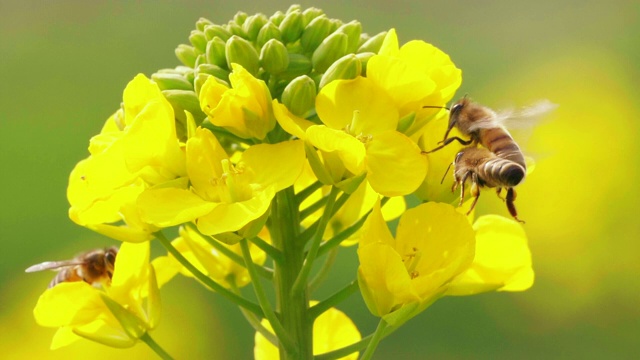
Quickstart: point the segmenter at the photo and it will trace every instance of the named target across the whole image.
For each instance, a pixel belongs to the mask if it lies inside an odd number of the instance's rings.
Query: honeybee
[[[496,188],[499,198],[504,187],[507,191],[505,200],[508,210],[514,219],[520,222],[525,223],[518,218],[514,202],[516,198],[516,193],[513,187],[517,185],[524,179],[526,171],[524,166],[514,161],[499,157],[495,153],[480,147],[466,147],[457,154],[453,163],[454,167],[454,183],[451,191],[456,191],[457,186],[461,187],[460,196],[460,204],[461,206],[465,195],[465,182],[470,179],[471,185],[470,193],[474,198],[467,215],[473,210],[480,196],[480,187]]]
[[[28,273],[46,270],[54,270],[58,271],[57,275],[53,278],[48,287],[49,289],[62,282],[84,281],[92,285],[100,283],[105,283],[109,284],[113,275],[116,256],[118,251],[118,247],[112,247],[108,248],[92,250],[77,256],[71,260],[57,261],[49,261],[34,265],[25,270]]]
[[[440,146],[422,153],[429,153],[439,150],[455,140],[464,145],[475,145],[480,144],[499,157],[516,163],[526,170],[525,160],[520,148],[511,135],[503,125],[505,120],[515,118],[532,118],[545,114],[557,106],[547,101],[542,101],[517,113],[505,112],[499,114],[489,108],[473,102],[465,96],[450,108],[448,127]],[[456,126],[462,134],[469,137],[469,141],[456,137],[449,137],[449,132]]]

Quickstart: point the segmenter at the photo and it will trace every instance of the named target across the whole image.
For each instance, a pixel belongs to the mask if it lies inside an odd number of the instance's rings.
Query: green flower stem
[[[246,265],[243,257],[234,252],[220,242],[208,236],[200,234],[211,246],[234,262],[246,268]],[[273,271],[262,266],[256,266],[256,269],[261,276],[267,279],[272,279],[273,275]],[[193,230],[198,231],[193,226],[192,228]]]
[[[368,344],[363,354],[359,360],[370,360],[372,357],[378,345],[385,335],[385,331],[388,325],[386,321],[381,318],[371,340]]]
[[[332,295],[328,298],[318,303],[314,306],[309,309],[309,313],[311,317],[315,319],[330,308],[335,306],[350,296],[354,293],[358,291],[359,285],[357,280],[353,280],[352,282],[347,285],[337,292]]]
[[[289,352],[295,351],[295,344],[289,333],[285,330],[273,309],[259,279],[255,265],[252,259],[250,250],[246,239],[241,239],[240,244],[243,255],[252,283],[258,301],[267,319],[270,323],[279,341],[287,350]]]
[[[161,231],[159,231],[154,233],[155,236],[170,254],[172,254],[177,261],[194,275],[194,276],[208,287],[238,305],[252,312],[258,316],[263,317],[264,315],[260,306],[242,297],[237,295],[216,282],[201,272],[182,255],[171,243]]]
[[[225,138],[241,144],[253,145],[256,144],[256,141],[252,139],[247,139],[239,137],[224,129],[213,125],[208,119],[202,122],[201,126],[211,131],[218,138]]]
[[[255,237],[249,239],[253,244],[257,246],[266,253],[277,263],[282,262],[283,256],[282,252],[277,249],[267,242],[259,237]]]
[[[323,207],[326,203],[328,199],[327,197],[322,198],[306,208],[300,211],[300,216],[301,220],[303,220],[315,212]]]
[[[337,195],[340,190],[336,187],[333,186],[329,194],[325,210],[319,222],[310,248],[304,261],[303,266],[296,279],[292,289],[291,288],[292,293],[303,291],[307,285],[307,279],[310,273],[317,255],[326,227],[333,214],[333,209]]]
[[[271,343],[275,346],[278,346],[279,341],[275,334],[262,325],[261,320],[254,314],[248,311],[241,307],[238,307],[245,318],[253,328],[263,336]],[[232,289],[236,294],[240,295],[240,292],[234,279],[229,279]]]
[[[295,200],[298,205],[300,205],[305,199],[323,186],[323,184],[319,181],[315,182],[299,192],[295,195]]]
[[[309,282],[308,288],[310,293],[313,293],[324,281],[327,277],[337,257],[338,252],[338,248],[333,248],[329,253],[324,263],[319,271]]]
[[[364,349],[368,345],[372,338],[372,335],[370,335],[357,342],[342,348],[314,356],[314,360],[334,360],[342,358],[357,351]]]
[[[139,338],[148,345],[161,359],[166,360],[173,360],[173,359],[159,344],[154,341],[148,333],[149,332],[146,332]]]
[[[276,296],[277,310],[285,330],[294,337],[294,341],[297,347],[296,352],[288,351],[281,342],[279,347],[281,360],[307,360],[313,358],[313,320],[308,316],[309,296],[306,287],[297,292],[292,292],[293,285],[303,265],[304,257],[304,243],[298,241],[300,223],[292,186],[277,193],[275,198],[272,202],[271,212],[270,231],[274,246],[282,252],[283,256],[282,263],[275,263],[274,281],[276,289]]]
[[[317,232],[319,226],[322,221],[322,217],[302,232],[299,237],[299,241],[304,244],[314,236]],[[346,202],[350,195],[348,194],[343,194],[336,200],[334,205],[333,203],[332,210],[328,218],[329,219],[335,215]],[[326,206],[325,207],[325,211],[323,216],[328,213]]]

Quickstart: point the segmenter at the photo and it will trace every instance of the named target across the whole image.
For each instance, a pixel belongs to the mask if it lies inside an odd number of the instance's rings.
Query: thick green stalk
[[[303,287],[298,291],[292,292],[295,281],[303,266],[304,258],[304,243],[298,242],[299,230],[299,215],[292,188],[287,188],[277,194],[272,204],[271,224],[270,228],[273,244],[283,255],[281,263],[275,263],[274,282],[276,289],[276,307],[279,314],[281,323],[287,333],[291,335],[297,347],[296,352],[289,352],[284,346],[280,345],[280,358],[284,360],[304,360],[313,358],[313,319],[309,316],[308,309],[309,300],[307,287]]]
[[[161,359],[166,360],[173,360],[173,358],[157,343],[152,339],[148,333],[145,333],[139,338],[148,345]]]

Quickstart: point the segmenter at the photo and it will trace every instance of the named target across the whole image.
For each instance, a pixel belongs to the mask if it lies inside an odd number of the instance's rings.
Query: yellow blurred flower
[[[192,264],[200,271],[226,288],[243,287],[251,282],[247,268],[234,261],[209,243],[218,240],[214,239],[206,239],[196,231],[188,227],[181,227],[179,231],[180,236],[172,241],[172,245]],[[179,271],[183,276],[193,277],[192,273],[186,269],[171,255],[156,258],[153,263],[156,267],[163,266],[163,271],[158,273],[159,283],[165,282]],[[266,253],[249,241],[249,247],[253,261],[258,265],[263,265],[266,260]],[[219,246],[226,248],[231,252],[242,258],[242,252],[240,244],[228,245],[220,242]],[[264,240],[269,240],[268,232],[265,227],[259,236]]]
[[[342,348],[357,342],[361,340],[361,335],[354,323],[347,315],[335,308],[330,308],[316,319],[313,325],[313,351],[314,355],[318,355]],[[275,360],[280,359],[278,348],[271,343],[260,333],[256,332],[255,337],[254,356],[255,360]],[[338,359],[345,360],[354,360],[358,358],[359,353],[358,351]],[[272,332],[272,328],[268,320],[263,319],[261,323],[268,330]],[[317,301],[312,301],[311,306],[315,305]]]
[[[257,79],[240,65],[233,63],[232,67],[233,71],[229,76],[231,88],[227,87],[214,77],[209,77],[200,90],[199,100],[203,111],[207,114],[212,124],[222,127],[242,138],[251,138],[264,139],[267,133],[275,127],[275,119],[273,115],[270,92],[264,81]]]
[[[398,123],[398,111],[389,95],[367,78],[359,77],[353,80],[336,80],[324,87],[317,96],[316,105],[317,112],[324,125],[313,125],[306,129],[307,140],[317,148],[325,152],[337,154],[346,168],[351,174],[356,175],[366,172],[368,181],[374,190],[385,196],[396,196],[409,194],[417,188],[424,178],[427,167],[426,157],[421,155],[418,146],[403,134],[396,131]]]
[[[152,238],[151,233],[157,229],[140,220],[135,209],[135,199],[147,187],[173,180],[186,175],[185,156],[176,135],[174,111],[171,106],[163,96],[157,85],[142,75],[137,75],[126,87],[123,98],[123,108],[107,120],[100,134],[95,136],[91,140],[89,148],[91,155],[77,164],[70,175],[67,196],[70,204],[69,215],[74,222],[117,239],[127,241],[143,241]],[[119,221],[124,221],[126,226],[110,225]]]
[[[104,284],[102,288],[96,288],[85,282],[63,282],[45,291],[39,299],[34,311],[36,322],[42,326],[59,328],[54,337],[50,348],[54,349],[65,346],[83,337],[113,347],[129,347],[134,345],[140,337],[157,325],[160,313],[160,305],[159,292],[154,269],[149,263],[149,242],[139,244],[123,243],[117,255],[111,285]]]
[[[187,170],[191,185],[190,189],[175,187],[162,187],[150,189],[140,195],[137,203],[142,219],[151,224],[161,227],[174,226],[195,220],[201,233],[211,235],[238,230],[250,222],[260,217],[268,210],[270,203],[276,192],[292,185],[301,172],[305,161],[303,144],[300,140],[288,141],[275,144],[261,144],[252,146],[243,152],[238,162],[233,164],[215,136],[208,129],[198,128],[195,133],[187,142]]]
[[[377,203],[367,222],[358,250],[360,262],[358,277],[362,294],[371,312],[377,316],[386,316],[409,304],[401,317],[405,320],[415,315],[443,295],[469,295],[493,290],[514,291],[526,290],[533,283],[533,272],[531,268],[531,258],[524,233],[520,225],[508,219],[497,216],[485,216],[478,219],[472,228],[468,220],[451,205],[429,202],[408,210],[401,216],[395,239],[390,233]]]

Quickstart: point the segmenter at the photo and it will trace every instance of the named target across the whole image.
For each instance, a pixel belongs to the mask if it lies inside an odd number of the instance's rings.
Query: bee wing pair
[[[475,122],[469,126],[469,131],[472,132],[482,129],[489,129],[497,127],[503,127],[511,129],[529,129],[538,123],[542,117],[546,115],[558,107],[558,105],[551,102],[545,99],[546,100],[541,100],[529,106],[521,108],[516,110],[512,109],[504,109],[495,113],[495,116],[489,116]]]
[[[83,265],[83,261],[72,259],[74,260],[56,261],[48,261],[33,265],[26,269],[25,272],[29,273],[42,271],[47,270],[59,270],[65,267],[73,266],[78,265]]]

